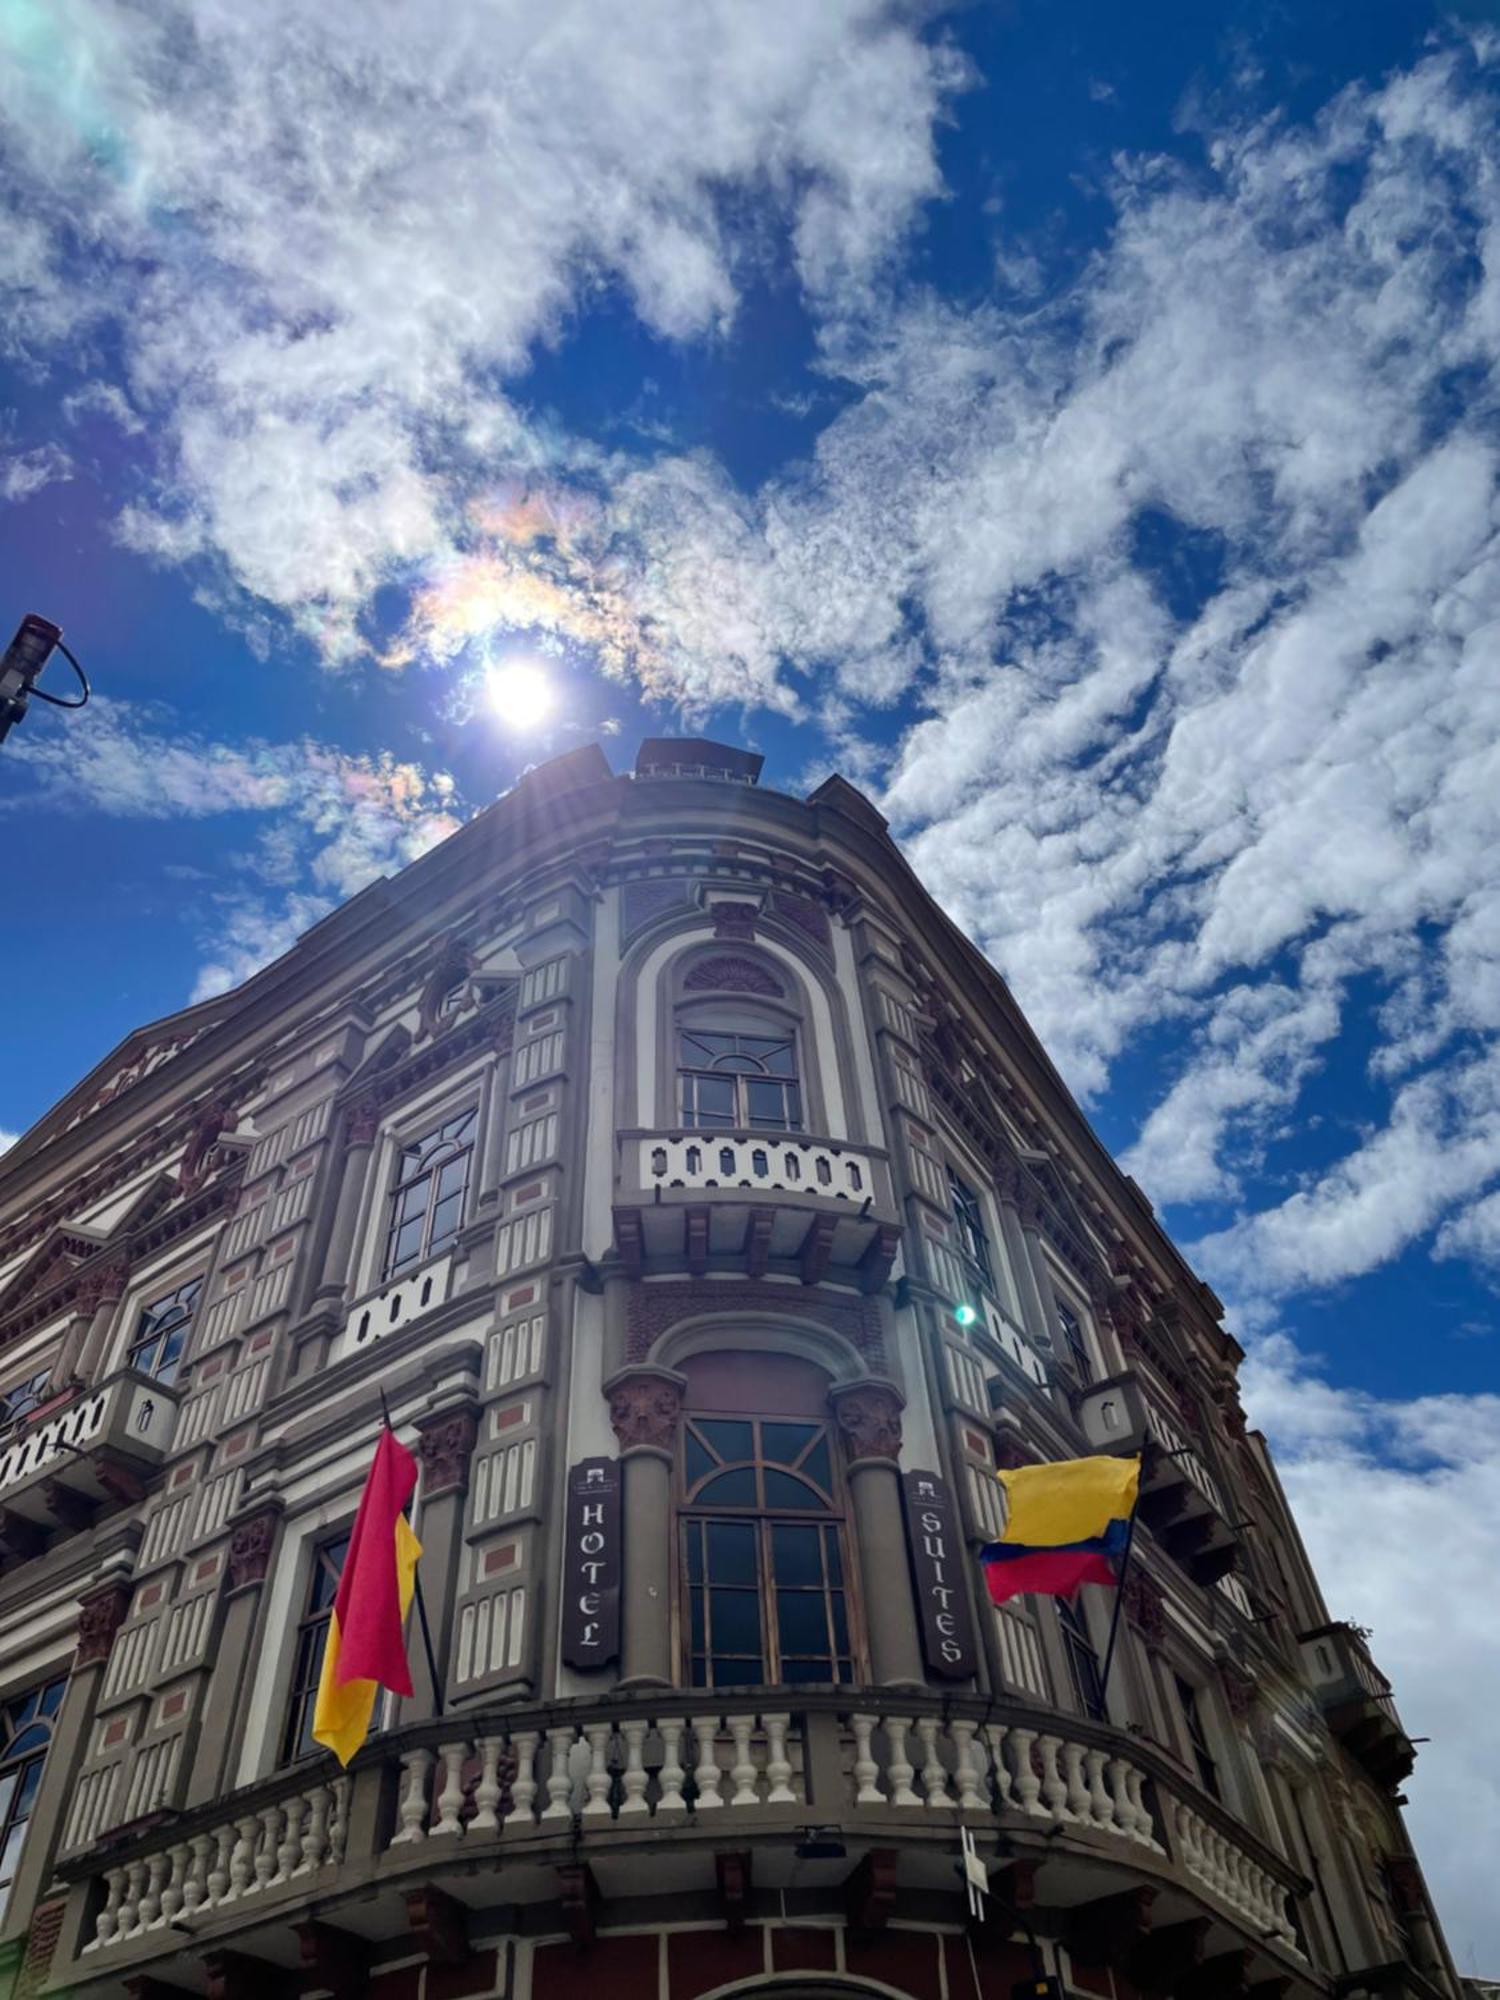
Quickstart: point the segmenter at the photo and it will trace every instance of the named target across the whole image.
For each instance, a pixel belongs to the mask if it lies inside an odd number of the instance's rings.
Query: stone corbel
[[[254,1513],[238,1521],[231,1534],[227,1562],[226,1595],[233,1595],[243,1590],[263,1584],[267,1575],[278,1532],[282,1508],[280,1502],[263,1506]]]
[[[872,1459],[898,1462],[902,1444],[901,1412],[905,1401],[894,1383],[880,1378],[869,1377],[833,1386],[828,1395],[849,1463]]]
[[[73,1664],[74,1670],[105,1662],[110,1656],[115,1639],[128,1614],[131,1598],[130,1587],[121,1581],[113,1581],[80,1600],[77,1645]]]
[[[460,1406],[418,1420],[418,1455],[422,1469],[422,1493],[424,1502],[452,1490],[467,1490],[470,1464],[478,1434],[478,1414],[472,1406]]]
[[[673,1456],[687,1379],[681,1373],[661,1367],[635,1365],[613,1376],[602,1386],[609,1401],[610,1420],[622,1456],[635,1451],[649,1450],[669,1459]]]

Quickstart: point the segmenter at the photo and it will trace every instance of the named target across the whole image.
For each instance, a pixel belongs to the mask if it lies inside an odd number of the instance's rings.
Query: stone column
[[[875,1378],[865,1378],[833,1387],[829,1399],[845,1451],[872,1679],[880,1685],[926,1685],[916,1611],[911,1588],[899,1478],[902,1396],[893,1383]]]
[[[1053,1341],[1052,1323],[1048,1316],[1048,1306],[1039,1289],[1027,1229],[1023,1220],[1023,1209],[1035,1219],[1019,1166],[1001,1167],[996,1180],[998,1203],[1007,1259],[1014,1278],[1023,1330],[1031,1341],[1050,1353]]]
[[[440,1687],[446,1707],[446,1689],[452,1645],[458,1564],[462,1544],[465,1502],[472,1456],[478,1436],[478,1407],[466,1400],[419,1419],[420,1505],[417,1527],[423,1550],[420,1572]],[[414,1695],[403,1703],[402,1722],[424,1720],[437,1714],[431,1677],[419,1629],[412,1636]]]
[[[84,1277],[79,1286],[77,1304],[91,1315],[80,1345],[67,1358],[68,1378],[62,1372],[64,1358],[61,1353],[53,1375],[53,1387],[62,1388],[69,1377],[89,1386],[96,1380],[107,1362],[110,1338],[119,1307],[130,1278],[129,1266],[122,1258]]]
[[[79,1770],[85,1757],[97,1699],[115,1638],[129,1611],[131,1589],[124,1577],[117,1575],[94,1587],[80,1600],[77,1647],[64,1696],[55,1721],[45,1769],[45,1780],[38,1794],[7,1907],[4,1930],[12,1936],[26,1929],[37,1901],[51,1879],[53,1859],[64,1830],[65,1815],[72,1802]]]
[[[217,1798],[232,1787],[230,1773],[245,1721],[248,1693],[252,1686],[262,1594],[278,1538],[283,1503],[278,1500],[263,1504],[236,1522],[230,1538],[223,1589],[225,1603],[209,1681],[202,1700],[201,1720],[184,1802],[189,1809]]]
[[[610,1421],[619,1445],[622,1470],[623,1557],[621,1686],[672,1686],[674,1679],[671,1643],[672,1485],[676,1435],[687,1378],[663,1367],[636,1365],[608,1378],[603,1386],[609,1401]]]
[[[334,1218],[324,1256],[321,1282],[315,1296],[319,1302],[341,1298],[346,1288],[370,1156],[378,1127],[378,1107],[367,1099],[346,1114],[340,1178]]]

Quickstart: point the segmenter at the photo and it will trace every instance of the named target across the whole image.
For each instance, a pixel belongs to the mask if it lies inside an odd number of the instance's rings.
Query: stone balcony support
[[[635,1366],[610,1377],[603,1386],[609,1401],[610,1421],[620,1447],[624,1552],[623,1557],[621,1684],[627,1687],[670,1687],[673,1677],[671,1636],[672,1484],[677,1428],[687,1379],[676,1371],[654,1366]]]

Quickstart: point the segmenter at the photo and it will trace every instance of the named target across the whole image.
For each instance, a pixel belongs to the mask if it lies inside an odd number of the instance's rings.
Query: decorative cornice
[[[691,967],[683,981],[683,991],[742,993],[780,999],[785,997],[785,988],[763,964],[748,958],[723,954],[702,959]]]

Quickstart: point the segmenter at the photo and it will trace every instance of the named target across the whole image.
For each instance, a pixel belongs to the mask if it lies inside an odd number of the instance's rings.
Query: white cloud
[[[0,1130],[0,1155],[15,1144],[20,1135],[19,1133],[6,1130]]]
[[[1500,1565],[1500,1396],[1441,1396],[1396,1403],[1336,1389],[1304,1369],[1286,1340],[1273,1338],[1254,1345],[1243,1375],[1247,1412],[1267,1433],[1332,1616],[1367,1625],[1376,1662],[1392,1681],[1402,1721],[1412,1736],[1428,1737],[1407,1787],[1412,1833],[1456,1959],[1464,1970],[1490,1968],[1496,1947],[1493,1888],[1494,1829],[1500,1822],[1500,1710],[1482,1694],[1492,1685],[1500,1628],[1493,1579]]]
[[[22,452],[0,456],[0,501],[13,502],[26,499],[46,486],[71,479],[73,475],[73,465],[67,454],[55,445],[48,444]]]
[[[867,303],[922,202],[940,192],[933,123],[964,77],[956,58],[883,0],[773,1],[758,8],[650,0],[623,10],[596,0],[498,9],[482,0],[392,18],[351,0],[268,0],[253,13],[213,0],[140,11],[115,0],[62,0],[57,9],[9,11],[1,24],[0,105],[26,225],[11,245],[10,285],[49,304],[80,290],[122,336],[132,406],[159,421],[170,447],[162,492],[127,509],[123,527],[134,545],[173,560],[200,551],[221,558],[238,585],[292,612],[333,658],[357,649],[356,615],[385,577],[463,546],[462,500],[505,470],[529,478],[572,450],[522,418],[502,387],[608,288],[619,288],[648,328],[674,341],[728,330],[743,286],[780,244],[817,308],[847,315]],[[74,316],[57,308],[38,330],[60,339]]]

